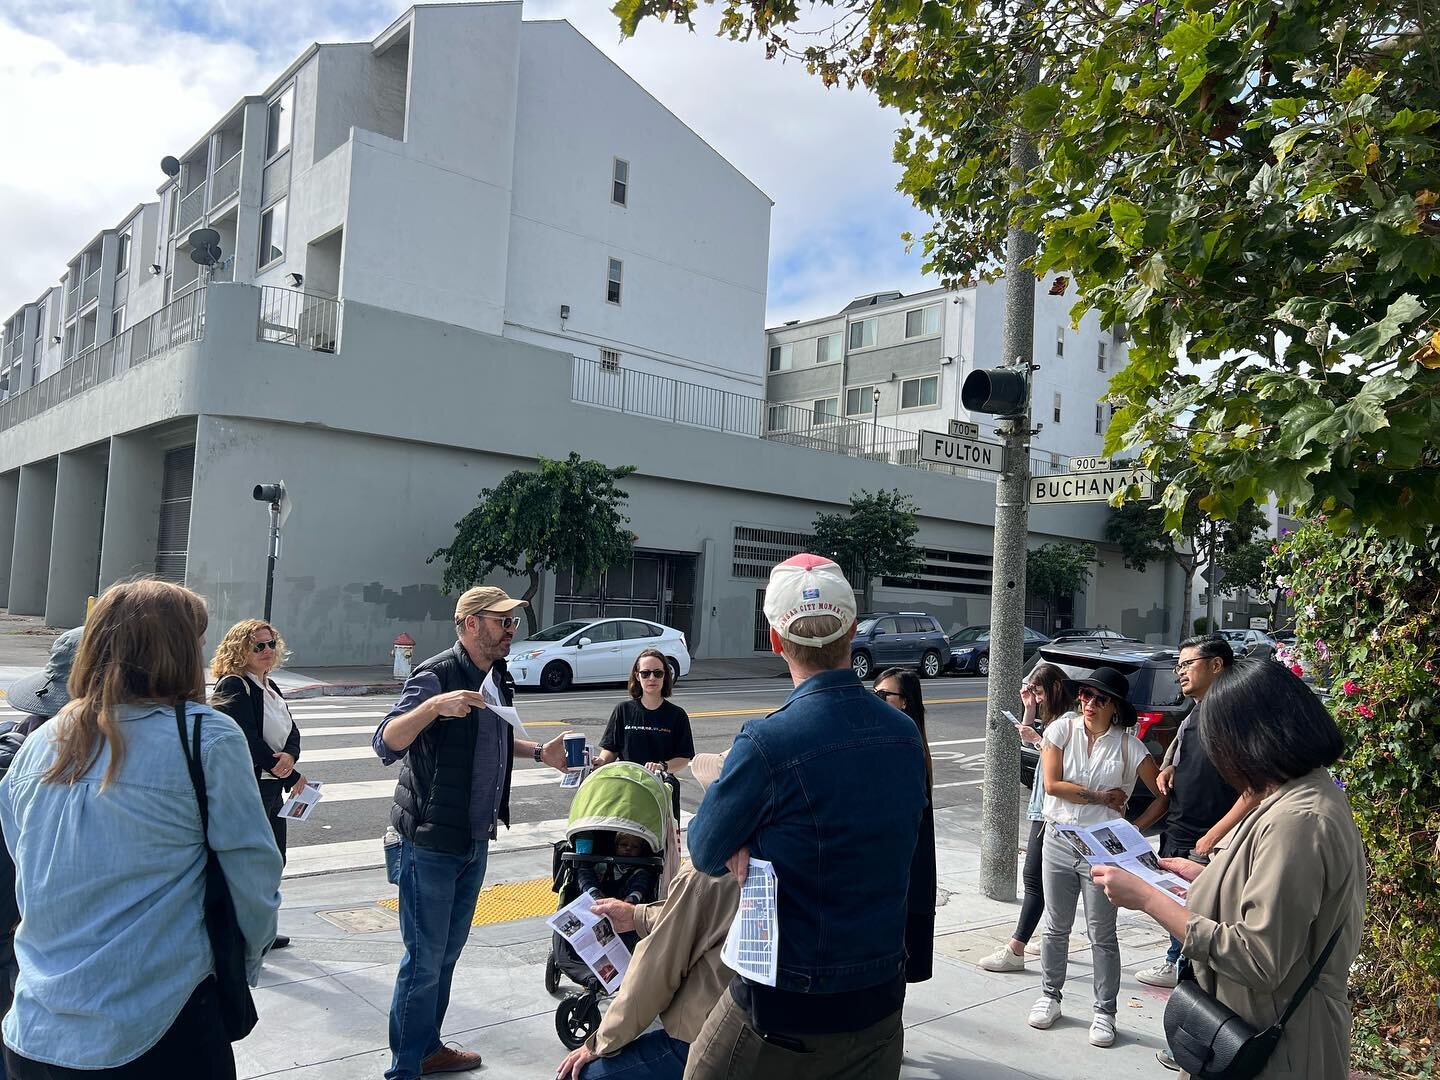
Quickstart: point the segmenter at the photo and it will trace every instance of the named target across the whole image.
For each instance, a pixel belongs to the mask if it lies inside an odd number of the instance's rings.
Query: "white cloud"
[[[261,90],[312,41],[368,40],[403,11],[403,2],[311,5],[275,0],[227,0],[205,7],[130,0],[95,4],[16,1],[0,14],[0,101],[10,102],[0,161],[0,320],[56,282],[67,261],[102,228],[114,226],[135,204],[152,199],[161,179],[159,158],[188,148],[241,96]],[[898,117],[862,94],[826,89],[798,65],[765,60],[759,47],[652,23],[624,44],[607,5],[587,0],[531,0],[527,18],[566,18],[773,198],[769,316],[771,323],[832,313],[857,294],[887,288],[923,289],[918,252],[905,255],[899,233],[923,228],[926,222],[894,188],[900,174],[890,157]]]

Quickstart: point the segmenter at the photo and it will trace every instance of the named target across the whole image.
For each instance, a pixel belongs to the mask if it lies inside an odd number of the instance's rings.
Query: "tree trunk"
[[[1193,581],[1195,573],[1195,568],[1193,560],[1188,568],[1181,564],[1184,575],[1182,611],[1179,640],[1183,640],[1193,635],[1193,628],[1191,622]]]
[[[537,616],[533,604],[533,600],[538,590],[540,582],[540,572],[536,569],[527,565],[525,572],[528,579],[528,586],[521,599],[525,601],[524,611],[527,629],[526,637],[532,637],[537,630]]]
[[[862,594],[862,614],[874,611],[873,584],[874,579],[867,574],[863,579]]]

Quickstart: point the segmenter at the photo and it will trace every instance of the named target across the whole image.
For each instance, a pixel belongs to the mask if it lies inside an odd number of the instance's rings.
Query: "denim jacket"
[[[779,947],[777,989],[812,993],[836,993],[875,986],[898,977],[905,960],[904,935],[910,866],[927,797],[924,755],[916,725],[908,716],[878,699],[847,668],[817,674],[798,686],[776,712],[742,726],[718,779],[706,793],[687,831],[694,866],[713,877],[725,873],[725,860],[746,844],[752,855],[773,862],[778,880]]]
[[[4,1043],[27,1058],[72,1069],[109,1069],[132,1061],[160,1041],[196,987],[215,968],[202,914],[206,852],[197,805],[171,706],[122,706],[115,710],[126,751],[116,780],[100,791],[110,754],[107,742],[76,784],[46,783],[40,778],[55,759],[55,737],[67,721],[62,713],[28,738],[0,787],[0,823],[17,868],[16,894],[23,918],[14,940],[19,972],[13,1008],[3,1019]],[[203,714],[201,756],[210,811],[209,842],[219,855],[245,941],[250,980],[258,979],[262,954],[274,939],[282,863],[260,800],[247,740],[231,718],[193,701],[187,704],[188,729]]]

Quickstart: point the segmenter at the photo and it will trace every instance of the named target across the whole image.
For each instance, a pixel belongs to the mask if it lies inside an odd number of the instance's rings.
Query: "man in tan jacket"
[[[615,899],[598,900],[591,910],[608,918],[618,933],[635,930],[641,939],[618,992],[594,1036],[564,1059],[557,1071],[557,1080],[598,1080],[622,1074],[626,1080],[682,1080],[690,1044],[697,1038],[708,1016],[734,975],[719,955],[738,905],[739,886],[733,875],[717,878],[697,872],[688,863],[673,879],[666,900],[637,906]],[[718,776],[723,754],[700,754],[691,763],[692,774],[705,788]],[[665,1030],[646,1032],[658,1015]]]

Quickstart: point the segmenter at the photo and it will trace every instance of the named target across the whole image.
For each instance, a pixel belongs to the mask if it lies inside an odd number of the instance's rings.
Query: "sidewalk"
[[[1073,939],[1066,1016],[1050,1031],[1031,1030],[1024,1021],[1040,989],[1036,962],[1023,974],[991,975],[973,965],[1009,936],[1019,905],[986,900],[978,891],[979,838],[972,818],[957,808],[936,813],[939,896],[934,979],[910,988],[906,1009],[906,1080],[1071,1080],[1074,1076],[1169,1077],[1154,1059],[1163,1042],[1162,1017],[1166,993],[1138,984],[1132,973],[1163,955],[1168,938],[1147,918],[1122,912],[1120,936],[1124,966],[1116,1046],[1105,1051],[1088,1046],[1090,971],[1084,937]],[[286,880],[280,928],[292,937],[292,947],[268,958],[256,1000],[261,1020],[254,1034],[236,1047],[239,1077],[281,1076],[303,1080],[374,1080],[388,1067],[387,1016],[401,949],[397,917],[376,901],[394,899],[395,890],[378,870]],[[478,1075],[549,1080],[565,1053],[553,1026],[556,1000],[543,990],[543,967],[550,935],[539,916],[476,927],[458,968],[443,1037],[482,1052],[487,1066]],[[550,851],[533,849],[493,855],[486,886],[549,876]]]

